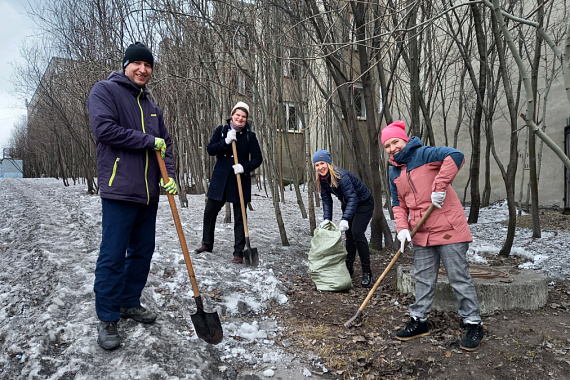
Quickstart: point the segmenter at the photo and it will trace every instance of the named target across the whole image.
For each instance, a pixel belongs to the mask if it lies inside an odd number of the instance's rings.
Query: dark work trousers
[[[158,203],[148,205],[139,203],[106,199],[102,198],[102,240],[100,246],[100,251],[96,266],[94,288],[96,303],[96,311],[98,318],[102,321],[119,321],[121,307],[135,307],[140,305],[140,299],[142,291],[146,283],[155,246],[155,235],[156,219]]]
[[[224,193],[224,199],[220,201],[215,200],[209,197],[204,211],[203,230],[203,235],[202,242],[203,244],[213,248],[215,228],[216,220],[219,212],[226,202]],[[245,235],[244,226],[240,203],[232,203],[234,215],[234,250],[233,255],[243,257],[243,252],[245,245]]]
[[[370,257],[368,241],[365,235],[366,230],[373,215],[374,207],[374,200],[372,197],[358,205],[351,221],[349,221],[349,229],[345,233],[346,241],[345,243],[348,254],[345,261],[353,263],[356,255],[356,250],[358,252],[362,268],[364,270],[370,269]]]

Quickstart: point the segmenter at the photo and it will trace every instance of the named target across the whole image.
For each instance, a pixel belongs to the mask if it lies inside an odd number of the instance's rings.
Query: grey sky
[[[13,93],[13,86],[11,78],[13,77],[14,73],[13,69],[14,63],[21,60],[19,48],[25,37],[33,33],[33,23],[26,13],[26,9],[28,2],[25,0],[0,0],[0,39],[2,42],[2,50],[0,53],[0,85],[0,148],[8,147],[8,142],[12,128],[17,119],[26,113],[24,101],[17,98]]]

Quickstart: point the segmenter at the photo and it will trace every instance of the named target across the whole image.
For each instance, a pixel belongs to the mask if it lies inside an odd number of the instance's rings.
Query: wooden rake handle
[[[187,245],[184,235],[182,226],[175,202],[174,195],[167,192],[168,198],[174,221],[183,253],[187,269],[190,279],[194,296],[195,298],[199,298],[200,294]],[[163,159],[160,151],[156,151],[157,160],[159,164],[162,177],[165,184],[169,182],[169,176]]]
[[[372,296],[382,281],[396,262],[402,253],[400,248],[399,249],[380,277],[377,280],[359,309],[360,314],[365,307],[366,307]],[[431,204],[411,233],[412,238],[421,227],[434,209],[434,205]],[[406,248],[409,242],[407,240],[405,243],[404,249]]]
[[[249,238],[247,223],[246,213],[242,187],[240,174],[236,174],[239,194],[241,209],[244,226],[244,233],[246,238]],[[237,153],[236,142],[235,140],[232,140],[232,148],[234,160],[234,164],[237,165],[239,164]]]

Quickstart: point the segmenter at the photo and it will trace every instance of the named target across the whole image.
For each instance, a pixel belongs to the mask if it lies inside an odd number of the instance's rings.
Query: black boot
[[[353,263],[355,262],[346,260],[345,263],[351,278],[353,278],[354,274],[354,270]]]
[[[405,327],[401,330],[396,333],[396,339],[404,341],[410,340],[418,337],[430,335],[429,328],[427,320],[422,322],[419,318],[411,317],[409,322],[407,322]]]
[[[361,286],[365,288],[373,286],[372,285],[372,273],[370,268],[364,268],[363,266],[362,271],[362,277]]]

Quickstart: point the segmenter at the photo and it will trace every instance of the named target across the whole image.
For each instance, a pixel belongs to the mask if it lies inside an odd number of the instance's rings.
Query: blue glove
[[[161,154],[162,158],[165,158],[166,146],[165,140],[161,138],[155,137],[154,150],[159,151],[161,151]]]
[[[163,188],[169,193],[175,195],[177,192],[177,186],[174,180],[174,179],[169,177],[169,182],[166,184],[164,184],[164,182],[162,178],[161,177],[160,183]]]

